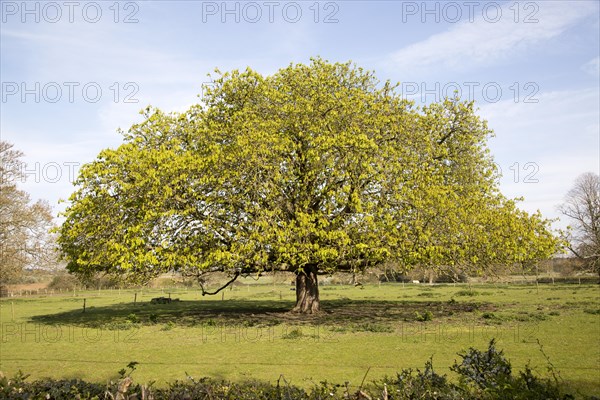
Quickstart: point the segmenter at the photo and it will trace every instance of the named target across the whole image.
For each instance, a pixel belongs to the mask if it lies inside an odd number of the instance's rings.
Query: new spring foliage
[[[120,148],[103,150],[95,161],[82,167],[60,231],[60,244],[71,272],[82,273],[104,271],[143,281],[166,271],[230,271],[254,272],[271,269],[297,271],[310,264],[320,271],[361,270],[387,260],[396,260],[408,268],[417,265],[433,268],[460,268],[480,271],[493,266],[533,263],[554,253],[557,243],[541,215],[524,213],[499,192],[497,173],[486,143],[492,132],[477,114],[473,104],[452,98],[420,108],[400,96],[392,82],[379,82],[374,74],[349,63],[332,63],[316,58],[309,64],[292,64],[267,77],[249,69],[216,74],[202,102],[183,113],[169,114],[150,107],[143,112],[145,121],[129,129]]]

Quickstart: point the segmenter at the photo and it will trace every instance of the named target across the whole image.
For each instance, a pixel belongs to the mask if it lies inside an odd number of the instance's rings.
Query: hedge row
[[[29,382],[21,372],[11,379],[0,375],[0,399],[42,399],[46,400],[99,399],[136,400],[183,399],[279,400],[298,399],[316,400],[321,399],[380,399],[384,400],[411,399],[471,399],[475,400],[500,399],[572,399],[571,395],[564,392],[558,375],[549,363],[551,376],[543,378],[534,374],[529,366],[514,375],[510,363],[492,340],[486,350],[482,351],[472,348],[458,355],[463,359],[460,363],[456,362],[450,369],[458,375],[458,383],[450,382],[447,376],[435,373],[431,360],[427,361],[423,370],[404,369],[395,376],[372,382],[357,389],[351,389],[346,385],[336,385],[324,382],[308,390],[288,384],[282,377],[274,384],[255,381],[237,383],[205,378],[198,380],[175,381],[164,388],[155,388],[133,383],[130,376],[137,366],[135,362],[128,364],[128,372],[124,369],[120,371],[121,380],[107,384],[91,383],[75,379],[67,380],[48,379]]]

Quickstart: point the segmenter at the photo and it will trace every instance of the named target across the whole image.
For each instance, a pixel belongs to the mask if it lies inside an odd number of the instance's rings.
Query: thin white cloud
[[[544,216],[551,218],[560,217],[555,207],[562,202],[564,196],[577,176],[588,171],[598,171],[600,159],[599,95],[597,89],[583,89],[548,92],[539,94],[539,102],[534,104],[516,103],[510,100],[482,106],[479,113],[486,119],[497,136],[490,141],[490,147],[495,160],[502,170],[501,189],[509,197],[524,197],[525,201],[520,206],[527,211],[541,210]],[[558,226],[566,226],[561,221]],[[531,166],[525,167],[528,162]]]
[[[583,71],[592,76],[598,78],[600,74],[600,56],[597,56],[583,65],[582,68]]]
[[[479,107],[482,115],[496,126],[503,128],[510,127],[514,135],[519,135],[519,131],[526,129],[530,132],[540,132],[550,129],[550,135],[545,134],[546,139],[567,134],[571,135],[571,139],[574,139],[573,135],[578,135],[589,131],[590,124],[597,128],[599,111],[598,107],[599,95],[596,88],[555,91],[538,93],[535,97],[536,103],[515,102],[512,98],[494,103],[488,103]],[[550,128],[559,126],[572,126],[569,131],[560,132]],[[575,125],[569,125],[575,121]]]
[[[494,20],[493,13],[486,17],[480,15],[472,21],[460,21],[448,31],[434,35],[423,41],[412,44],[388,56],[388,64],[401,71],[417,71],[426,67],[463,69],[475,66],[485,66],[503,59],[518,51],[522,51],[535,44],[557,36],[583,18],[597,11],[597,6],[591,2],[562,2],[549,1],[535,3],[540,9],[530,17],[539,21],[532,23],[523,23],[525,16],[521,15],[516,23],[511,3],[502,8],[502,15],[497,22],[489,22]]]
[[[23,76],[23,72],[19,71],[20,77],[40,81],[55,81],[59,80],[83,82],[94,81],[94,82],[135,81],[140,87],[161,84],[167,85],[182,84],[188,85],[192,82],[200,82],[205,78],[204,74],[216,66],[203,60],[179,54],[163,48],[158,49],[150,43],[139,43],[139,37],[143,31],[135,31],[133,27],[126,27],[115,24],[78,24],[40,24],[33,27],[24,24],[12,29],[3,29],[1,34],[4,41],[11,40],[16,43],[21,43],[21,53],[33,55],[37,62],[29,67],[27,77]]]

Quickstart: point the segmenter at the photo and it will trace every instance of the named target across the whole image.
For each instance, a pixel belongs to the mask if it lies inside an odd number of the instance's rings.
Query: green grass
[[[396,284],[364,285],[360,288],[334,285],[321,287],[323,315],[304,317],[286,313],[294,303],[295,293],[286,285],[257,284],[252,281],[212,297],[203,297],[195,290],[173,289],[171,296],[182,300],[168,304],[149,304],[152,297],[167,296],[160,290],[138,291],[136,305],[133,290],[78,292],[74,295],[4,299],[0,301],[1,337],[0,371],[10,376],[20,369],[36,378],[78,377],[94,381],[116,379],[118,371],[132,361],[140,362],[133,376],[137,382],[157,381],[157,386],[171,380],[207,376],[232,380],[256,379],[274,382],[281,374],[294,384],[307,387],[324,380],[358,386],[369,368],[368,381],[393,374],[403,368],[421,368],[431,355],[437,370],[447,373],[459,351],[472,347],[484,348],[493,336],[518,371],[529,361],[542,376],[547,373],[547,362],[539,349],[538,340],[565,382],[579,393],[600,395],[600,316],[598,312],[600,293],[597,285],[480,286],[451,285],[430,287]],[[86,312],[82,314],[83,298],[86,302]],[[476,296],[463,294],[476,291]]]

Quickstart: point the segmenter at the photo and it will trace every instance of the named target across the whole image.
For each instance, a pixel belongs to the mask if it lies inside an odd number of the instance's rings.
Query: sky
[[[25,153],[27,180],[20,185],[35,199],[47,199],[56,214],[64,208],[79,167],[95,158],[102,149],[118,147],[123,141],[119,129],[125,130],[142,120],[139,111],[151,105],[166,111],[182,111],[201,101],[203,87],[210,84],[210,72],[250,68],[267,75],[293,63],[305,63],[318,56],[332,62],[352,61],[364,69],[373,70],[379,79],[399,83],[399,93],[421,106],[457,93],[465,100],[473,100],[495,134],[488,145],[501,172],[500,188],[507,197],[523,197],[520,207],[531,212],[538,210],[547,218],[559,218],[557,208],[578,175],[590,171],[600,173],[600,4],[597,0],[543,1],[240,1],[1,1],[0,41],[1,90],[0,137]],[[558,220],[555,227],[566,227],[567,220]]]

